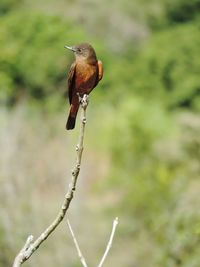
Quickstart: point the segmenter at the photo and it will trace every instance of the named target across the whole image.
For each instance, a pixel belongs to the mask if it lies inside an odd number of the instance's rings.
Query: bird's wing
[[[99,76],[98,74],[99,78],[98,76],[100,82],[101,78],[102,80],[103,74],[103,65],[101,61],[99,59],[98,62],[98,68]]]
[[[70,104],[71,104],[72,100],[72,96],[74,84],[75,71],[76,67],[76,63],[75,62],[71,65],[68,75],[68,96]]]
[[[94,87],[95,87],[102,78],[103,76],[103,65],[101,61],[99,59],[97,63],[98,69],[98,75],[97,75]]]

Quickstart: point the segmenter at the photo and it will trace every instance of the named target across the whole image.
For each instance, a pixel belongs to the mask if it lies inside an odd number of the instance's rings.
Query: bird
[[[88,43],[81,43],[81,44],[70,46],[65,45],[64,47],[72,51],[75,56],[75,60],[72,64],[69,71],[67,79],[68,87],[68,95],[70,106],[69,114],[66,125],[66,129],[69,130],[74,129],[75,126],[77,113],[80,105],[80,100],[84,94],[90,95],[89,94],[97,85],[103,76],[103,65],[101,61],[97,59],[96,53],[93,47]]]

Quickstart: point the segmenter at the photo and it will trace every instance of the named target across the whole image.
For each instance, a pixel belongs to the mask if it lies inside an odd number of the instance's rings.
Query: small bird
[[[80,97],[83,97],[84,94],[89,94],[96,86],[103,76],[103,66],[101,61],[97,59],[96,54],[94,48],[90,44],[86,43],[82,43],[74,46],[65,46],[65,48],[69,49],[74,52],[75,60],[72,64],[69,71],[68,78],[68,96],[70,105],[70,109],[68,119],[66,125],[66,130],[74,129],[76,120],[76,118],[80,103]]]

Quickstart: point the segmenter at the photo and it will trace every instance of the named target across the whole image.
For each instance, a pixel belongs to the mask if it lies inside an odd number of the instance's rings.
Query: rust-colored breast
[[[98,69],[97,65],[93,65],[81,63],[77,63],[76,68],[76,73],[75,82],[76,92],[78,92],[81,94],[89,94],[94,87],[95,87],[98,74]]]

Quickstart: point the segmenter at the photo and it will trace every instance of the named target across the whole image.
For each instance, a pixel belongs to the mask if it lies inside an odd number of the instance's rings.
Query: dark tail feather
[[[77,104],[76,102],[73,104],[71,104],[68,118],[66,125],[66,129],[69,130],[74,129],[76,121],[76,118],[79,107],[79,102],[78,102],[79,100],[77,99]]]
[[[69,115],[66,125],[66,129],[69,130],[74,129],[76,120],[76,117],[71,117],[73,116]]]

